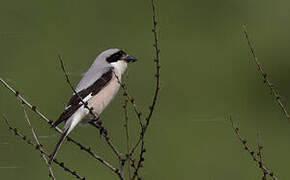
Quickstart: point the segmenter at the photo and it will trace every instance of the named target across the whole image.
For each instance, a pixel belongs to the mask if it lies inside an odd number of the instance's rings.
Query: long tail
[[[57,153],[60,148],[60,147],[65,139],[69,133],[70,132],[69,129],[66,129],[61,136],[53,152],[50,156],[49,164],[51,164],[55,157]]]
[[[88,110],[83,109],[79,109],[76,113],[71,116],[67,121],[64,126],[64,130],[63,133],[60,138],[53,152],[50,156],[50,158],[49,163],[51,164],[55,157],[63,142],[68,135],[77,125],[83,118],[83,117],[87,114],[83,112],[86,112]],[[80,110],[83,110],[81,111],[78,111]]]
[[[60,138],[53,152],[50,156],[49,164],[51,164],[55,157],[63,142],[68,135],[76,126],[80,121],[82,118],[75,119],[75,118],[73,115],[66,123],[64,127],[64,129],[63,133]]]

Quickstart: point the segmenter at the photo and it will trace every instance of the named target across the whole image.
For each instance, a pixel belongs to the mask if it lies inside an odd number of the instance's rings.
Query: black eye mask
[[[116,62],[122,58],[126,53],[123,51],[121,50],[113,54],[107,58],[106,59],[107,62],[109,63]]]

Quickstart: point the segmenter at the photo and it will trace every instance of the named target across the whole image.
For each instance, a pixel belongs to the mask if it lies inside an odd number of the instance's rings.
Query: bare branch
[[[281,96],[280,96],[278,91],[270,81],[268,75],[264,70],[260,62],[259,62],[254,50],[253,46],[249,38],[249,36],[247,30],[246,25],[243,25],[243,31],[249,47],[254,61],[258,68],[258,72],[259,72],[264,82],[268,87],[270,89],[271,93],[274,97],[278,105],[279,105],[283,112],[285,116],[289,121],[290,119],[290,117],[288,113],[287,108],[282,102],[281,100]]]
[[[126,86],[126,84],[122,83],[118,76],[117,76],[114,71],[114,74],[117,80],[121,87],[124,92],[123,94],[126,98],[132,105],[135,113],[138,119],[138,121],[141,128],[143,124],[142,125],[141,115],[142,117],[142,112],[138,110],[137,106],[135,102],[135,98],[134,98],[130,95]]]
[[[46,159],[49,158],[49,154],[44,150],[43,146],[36,143],[34,143],[30,140],[24,135],[16,128],[12,127],[9,123],[7,118],[3,115],[3,118],[9,130],[14,133],[14,135],[18,136],[19,137],[27,144],[32,146],[41,153],[41,157],[42,155],[46,156]],[[58,165],[58,166],[62,168],[67,172],[69,173],[78,179],[83,180],[87,179],[86,178],[81,176],[76,172],[71,170],[71,169],[66,166],[65,166],[63,162],[60,162],[56,159],[55,159],[52,161]]]
[[[142,179],[140,175],[139,174],[139,173],[135,164],[135,160],[131,158],[128,160],[131,162],[129,162],[131,166],[134,170],[134,174],[133,175],[137,177],[138,180],[141,180]],[[131,180],[133,177],[132,175],[132,177]]]
[[[273,178],[271,179],[277,180],[279,180],[278,179],[270,169],[268,169],[262,161],[258,160],[258,156],[257,158],[255,151],[252,150],[247,143],[246,139],[243,138],[240,134],[239,129],[233,122],[231,117],[230,116],[230,121],[233,129],[236,136],[239,140],[244,148],[250,155],[255,163],[257,163],[258,166],[264,174],[268,175]]]
[[[153,27],[152,31],[154,36],[154,42],[153,46],[155,50],[155,56],[154,60],[156,68],[156,73],[155,75],[156,81],[154,94],[151,106],[149,106],[149,113],[146,119],[145,132],[148,127],[156,105],[159,93],[160,87],[160,57],[159,59],[160,53],[159,44],[157,30],[157,23],[158,25],[157,19],[155,7],[155,1],[153,0],[151,0],[153,16],[152,15],[153,23]]]
[[[124,175],[123,171],[126,161],[130,164],[134,172],[131,178],[130,166],[128,169],[129,178],[134,179],[136,178],[141,179],[139,175],[139,171],[143,165],[144,160],[145,146],[144,137],[145,139],[145,134],[148,128],[153,114],[156,107],[157,102],[160,89],[160,65],[159,56],[160,52],[159,45],[157,29],[157,20],[155,6],[155,1],[151,0],[152,8],[152,14],[153,26],[152,30],[154,38],[153,46],[155,53],[154,61],[156,70],[155,75],[155,88],[153,94],[152,103],[150,103],[149,110],[148,114],[145,116],[143,121],[142,112],[138,109],[134,98],[128,93],[128,89],[125,84],[121,83],[120,79],[116,76],[120,85],[124,92],[123,94],[126,98],[124,110],[125,112],[125,126],[127,146],[127,151],[126,156],[123,157],[122,153],[119,152],[112,142],[110,136],[109,138],[108,132],[103,125],[101,120],[96,112],[94,112],[93,108],[89,108],[87,103],[83,101],[83,100],[80,96],[75,90],[70,81],[68,74],[65,69],[63,61],[60,55],[57,56],[61,64],[61,67],[65,75],[66,81],[69,85],[73,92],[78,96],[82,103],[84,107],[88,109],[93,118],[93,121],[89,122],[92,126],[98,128],[101,134],[105,139],[105,140],[108,145],[112,150],[119,160],[120,165],[120,169],[116,168],[98,156],[92,151],[90,147],[86,147],[70,137],[66,137],[68,141],[72,142],[76,145],[82,150],[90,154],[94,158],[110,169],[122,180],[124,179]],[[128,103],[132,104],[134,111],[137,116],[141,131],[136,143],[130,149],[129,140],[130,139],[128,129],[128,118],[127,105]],[[53,121],[52,121],[47,118],[40,112],[36,106],[32,105],[25,99],[16,91],[8,85],[5,81],[0,78],[1,83],[13,93],[21,102],[27,106],[34,112],[44,120],[51,126],[53,125]],[[135,160],[133,157],[134,152],[136,152],[140,144],[140,152],[138,156],[138,160]],[[53,127],[58,133],[62,134],[63,132],[59,127]]]
[[[144,154],[146,151],[144,145],[144,135],[143,138],[141,140],[141,148],[139,156],[139,159],[137,163],[137,166],[133,166],[135,170],[133,175],[132,180],[133,180],[137,177],[138,177],[138,173],[139,171],[143,166],[143,164],[142,164],[145,160],[143,156],[144,156]],[[139,180],[142,178],[139,178],[137,179]]]
[[[22,102],[23,103],[27,106],[39,116],[49,124],[52,125],[53,121],[50,120],[39,111],[36,106],[35,106],[31,104],[25,99],[22,96],[19,92],[19,91],[14,90],[8,83],[1,78],[0,79],[1,83],[17,97],[15,98],[19,98]],[[58,128],[56,128],[56,131],[60,133],[63,133],[61,132],[63,131]]]
[[[155,52],[155,56],[154,60],[155,64],[156,72],[155,76],[156,80],[155,89],[153,97],[152,103],[149,107],[149,111],[148,115],[145,120],[146,120],[146,122],[144,126],[143,124],[142,130],[140,134],[140,138],[137,142],[135,146],[133,148],[131,152],[133,154],[136,148],[141,141],[141,148],[139,156],[139,160],[137,164],[137,166],[132,178],[134,180],[136,177],[138,172],[142,166],[142,162],[144,161],[144,157],[143,156],[146,151],[144,145],[144,139],[146,131],[150,123],[157,101],[160,89],[160,53],[158,36],[157,29],[157,23],[158,25],[156,12],[155,1],[151,0],[152,10],[153,16],[152,14],[153,26],[152,33],[153,31],[154,41],[153,45]]]
[[[27,100],[23,98],[19,92],[19,91],[14,90],[10,85],[1,78],[0,77],[0,82],[18,98],[20,99],[22,103],[23,103],[27,106],[34,112],[50,125],[52,128],[52,123],[54,122],[50,120],[45,116],[41,113],[35,105],[31,105]],[[119,175],[119,170],[114,167],[109,163],[101,158],[101,157],[97,155],[92,151],[90,147],[86,147],[77,141],[72,138],[68,136],[67,137],[67,141],[71,142],[76,145],[80,148],[80,150],[84,151],[91,155],[92,157],[100,162],[111,170]],[[61,129],[57,127],[53,127],[57,132],[61,134],[63,133]]]
[[[54,174],[50,165],[49,166],[49,162],[44,153],[43,153],[44,151],[41,144],[40,145],[40,141],[39,141],[35,131],[30,121],[27,113],[25,109],[24,105],[19,98],[20,102],[20,103],[24,113],[25,119],[32,133],[37,146],[39,146],[39,148],[41,156],[45,163],[49,171],[49,177],[53,180],[55,180]]]
[[[258,150],[257,156],[259,157],[258,162],[259,160],[259,166],[262,166],[263,164],[263,156],[262,152],[263,146],[261,144],[261,137],[259,132],[258,134],[258,138],[257,136],[258,140],[258,144],[257,142]],[[267,180],[267,174],[264,170],[263,173],[262,180]]]
[[[127,107],[128,103],[128,100],[126,99],[125,98],[123,106],[124,112],[124,117],[125,123],[124,121],[125,136],[126,144],[127,156],[129,155],[130,149],[130,139],[128,127],[128,118],[129,120]],[[128,176],[131,177],[131,173],[130,168],[131,170],[130,165],[130,161],[128,164]]]

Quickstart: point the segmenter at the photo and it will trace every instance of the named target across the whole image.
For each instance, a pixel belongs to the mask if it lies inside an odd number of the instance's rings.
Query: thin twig
[[[154,94],[151,106],[149,106],[149,113],[146,119],[145,132],[148,127],[156,105],[159,93],[160,87],[160,57],[160,53],[158,37],[157,30],[157,19],[154,0],[151,0],[153,16],[152,15],[153,23],[153,27],[152,31],[154,36],[154,42],[153,46],[155,50],[155,56],[154,60],[156,68],[156,73],[155,75],[156,81]]]
[[[54,122],[50,120],[40,112],[36,106],[29,103],[27,100],[23,98],[19,92],[19,91],[14,90],[10,85],[1,78],[0,77],[0,82],[18,98],[27,106],[34,112],[50,125],[52,128],[52,123]],[[76,145],[82,150],[86,152],[92,156],[92,157],[100,162],[111,170],[119,175],[119,170],[117,169],[109,163],[101,158],[101,157],[97,155],[92,151],[90,147],[86,147],[77,141],[68,136],[67,137],[67,141],[71,142]],[[61,134],[63,133],[61,129],[57,127],[53,127],[57,132]]]
[[[45,151],[42,145],[38,145],[37,143],[33,143],[32,141],[27,138],[28,137],[24,135],[16,128],[12,127],[9,123],[7,118],[3,115],[4,122],[5,122],[9,130],[14,133],[14,135],[18,136],[19,137],[27,144],[32,146],[42,154],[40,155],[44,155],[48,158],[49,158],[49,154]],[[56,159],[54,159],[53,162],[57,164],[60,167],[64,169],[64,170],[72,175],[78,179],[83,180],[87,179],[86,178],[81,176],[75,171],[72,170],[66,166],[65,166],[63,162],[60,162]]]
[[[160,89],[160,67],[161,69],[160,62],[160,53],[158,36],[157,29],[157,24],[158,24],[157,20],[155,4],[154,0],[151,0],[152,9],[153,15],[152,17],[153,21],[153,28],[152,30],[154,38],[154,42],[153,46],[155,51],[155,56],[154,60],[156,69],[156,73],[155,76],[156,80],[155,89],[151,106],[149,106],[149,113],[145,120],[146,120],[146,124],[143,126],[144,132],[141,132],[140,134],[140,138],[132,149],[130,154],[133,154],[136,149],[140,143],[148,127],[156,105]]]
[[[114,73],[116,72],[113,72],[117,80],[121,87],[124,92],[123,94],[132,105],[135,113],[138,119],[139,124],[142,129],[143,123],[142,125],[141,115],[142,117],[142,112],[138,110],[135,100],[135,98],[134,98],[130,95],[126,86],[126,84],[122,83],[118,76]]]
[[[138,160],[136,168],[134,165],[134,168],[135,170],[133,176],[131,179],[133,180],[137,177],[138,177],[138,173],[139,171],[143,166],[143,164],[142,164],[145,160],[143,156],[145,155],[143,154],[147,151],[146,150],[144,146],[145,145],[144,142],[144,138],[142,138],[141,141],[141,148],[139,156],[139,160]],[[137,180],[141,180],[141,178],[138,178],[139,179]]]
[[[76,91],[72,85],[72,83],[71,83],[68,75],[66,70],[65,69],[64,64],[62,58],[59,53],[58,58],[59,59],[61,66],[61,68],[64,73],[66,80],[73,92],[73,93],[77,95],[79,99],[86,109],[88,109],[90,114],[93,116],[93,120],[90,122],[88,123],[99,129],[101,134],[105,139],[108,145],[113,151],[118,158],[120,162],[120,164],[123,160],[122,155],[113,144],[111,141],[111,139],[108,134],[108,132],[104,127],[102,124],[98,114],[95,112],[93,108],[89,108],[87,102],[84,102],[80,95]],[[122,172],[119,170],[115,171],[120,178],[120,179],[124,179]]]
[[[39,141],[35,131],[34,128],[33,128],[27,113],[25,109],[24,105],[19,98],[20,102],[20,103],[24,113],[25,119],[32,133],[37,146],[39,146],[39,148],[41,156],[45,163],[49,171],[49,177],[54,180],[55,180],[55,177],[51,167],[48,160],[43,152],[44,152],[43,148]]]
[[[118,76],[114,73],[115,76],[123,91],[124,91],[123,96],[125,96],[128,103],[129,101],[133,107],[133,109],[138,119],[138,122],[141,129],[141,132],[139,137],[136,143],[131,150],[128,151],[127,156],[125,160],[126,161],[128,160],[132,162],[133,164],[131,167],[133,167],[135,171],[136,169],[133,158],[132,157],[133,154],[138,147],[141,141],[142,143],[144,136],[143,129],[144,131],[144,126],[142,122],[141,115],[142,117],[142,112],[138,110],[135,100],[129,93],[128,89],[125,83],[122,83]],[[138,173],[138,170],[134,172],[134,177],[135,179],[135,175],[138,179],[141,179]],[[128,172],[129,170],[130,171],[130,165],[129,168]],[[129,172],[129,173],[130,174],[132,173]],[[145,151],[142,153],[143,154]],[[130,175],[128,176],[130,177]],[[144,143],[143,144],[144,146]]]
[[[114,73],[115,76],[123,91],[124,91],[123,95],[127,98],[125,99],[130,102],[133,107],[134,111],[137,116],[139,125],[140,125],[142,133],[141,131],[140,136],[136,143],[131,150],[127,154],[128,158],[126,159],[131,159],[133,154],[138,147],[141,141],[142,141],[143,133],[144,126],[141,119],[142,114],[143,113],[139,111],[135,102],[135,99],[130,95],[126,86],[126,84],[122,83],[117,75]]]
[[[136,177],[139,170],[142,166],[142,162],[144,162],[144,158],[143,156],[146,151],[144,145],[144,139],[146,131],[149,126],[157,101],[159,93],[160,87],[160,53],[158,36],[157,29],[157,23],[158,25],[156,12],[155,1],[151,0],[152,10],[153,16],[152,14],[153,26],[152,33],[153,31],[154,41],[153,45],[155,52],[155,56],[154,60],[156,69],[156,73],[155,76],[156,80],[155,89],[153,97],[152,103],[149,107],[149,111],[148,115],[145,120],[146,120],[146,122],[144,126],[143,124],[142,130],[140,134],[140,137],[136,144],[131,151],[132,155],[133,154],[137,146],[141,143],[141,148],[139,156],[139,160],[137,164],[137,167],[133,175],[132,179],[134,180]]]
[[[259,166],[262,166],[263,162],[263,156],[262,152],[263,146],[261,144],[261,137],[259,132],[257,136],[258,140],[257,147],[258,145],[258,151],[257,156],[259,157],[258,162],[259,160]],[[267,174],[264,170],[263,173],[262,180],[267,180]]]
[[[245,150],[249,153],[255,163],[257,163],[258,166],[264,174],[266,174],[273,178],[274,180],[278,180],[278,179],[271,170],[267,168],[263,162],[258,160],[258,156],[257,158],[255,151],[252,150],[247,143],[246,139],[243,138],[240,134],[239,129],[233,122],[231,117],[230,116],[230,121],[233,129],[236,136],[239,140],[243,146]]]
[[[258,71],[260,74],[264,82],[268,87],[270,89],[271,93],[274,97],[276,101],[282,110],[287,119],[290,120],[290,117],[288,113],[287,108],[282,102],[281,100],[281,96],[280,96],[278,91],[270,81],[268,75],[264,70],[255,53],[255,51],[249,37],[247,30],[246,25],[243,25],[243,31],[249,47],[255,63],[257,65]]]
[[[131,166],[134,170],[134,173],[138,180],[141,180],[142,179],[140,175],[139,174],[139,173],[135,164],[135,161],[132,157],[131,159],[130,157],[129,162]],[[131,176],[130,179],[132,179]]]
[[[130,149],[130,139],[128,127],[128,118],[129,120],[128,113],[128,108],[127,110],[128,100],[126,99],[124,99],[123,110],[124,108],[124,115],[125,123],[124,121],[125,136],[126,144],[127,156],[129,155]],[[128,176],[131,177],[131,170],[130,161],[128,164]]]
[[[134,152],[137,148],[139,144],[139,142],[143,141],[143,134],[142,136],[143,132],[144,126],[141,119],[142,113],[143,112],[139,111],[135,102],[135,100],[129,93],[126,84],[121,82],[118,76],[114,73],[115,76],[123,91],[124,91],[123,96],[125,96],[126,97],[125,102],[126,100],[126,105],[127,106],[123,107],[125,112],[125,116],[126,122],[128,122],[127,105],[128,102],[130,102],[133,107],[134,111],[137,116],[139,125],[140,125],[141,131],[141,132],[139,139],[138,138],[137,142],[131,150],[129,149],[127,153],[127,157],[125,160],[125,161],[130,160],[128,161],[134,162],[132,156]],[[126,129],[126,136],[130,136],[127,134],[128,129],[128,127],[127,129],[128,124],[125,125]],[[139,176],[138,172],[135,172],[135,173],[139,180],[140,179]],[[130,166],[133,167],[136,171],[136,167],[134,166]],[[129,171],[130,171],[130,167],[129,166]],[[128,138],[128,140],[127,143],[129,140]],[[131,174],[130,172],[128,173]],[[127,146],[128,148],[128,145]],[[130,178],[130,175],[129,176]]]
[[[19,92],[20,91],[15,90],[5,81],[1,78],[0,79],[1,83],[9,90],[17,97],[15,98],[19,98],[22,102],[23,103],[27,106],[39,116],[49,124],[52,125],[53,121],[50,120],[40,112],[36,106],[31,104],[24,98],[22,96]],[[62,130],[56,127],[56,131],[59,131],[57,132],[62,133]]]

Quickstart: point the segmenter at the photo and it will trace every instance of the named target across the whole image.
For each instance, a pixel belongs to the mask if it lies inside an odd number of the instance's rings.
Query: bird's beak
[[[126,56],[124,60],[128,63],[132,62],[136,62],[137,60],[138,59],[132,56]]]

